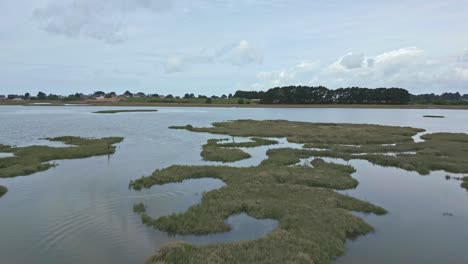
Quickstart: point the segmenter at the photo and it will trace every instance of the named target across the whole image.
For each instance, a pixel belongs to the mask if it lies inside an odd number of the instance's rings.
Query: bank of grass
[[[425,115],[422,117],[429,118],[445,118],[445,116],[439,115]]]
[[[227,148],[217,143],[223,140],[215,139],[209,139],[207,143],[202,147],[201,155],[203,159],[209,161],[228,162],[232,162],[241,160],[246,159],[251,157],[251,155],[247,153],[240,149],[234,148]]]
[[[144,211],[140,212],[142,223],[170,233],[185,234],[205,234],[228,231],[230,227],[223,221],[229,216],[243,212],[260,219],[270,218],[279,220],[279,227],[266,236],[252,241],[211,245],[199,247],[184,243],[170,244],[160,249],[149,259],[149,263],[329,263],[337,256],[343,254],[345,239],[372,232],[372,227],[349,211],[357,211],[379,214],[387,213],[384,209],[366,202],[335,192],[336,188],[342,190],[356,187],[358,182],[350,176],[355,170],[350,166],[329,163],[317,158],[311,162],[312,167],[298,165],[302,159],[312,157],[333,157],[347,159],[365,159],[380,165],[397,167],[425,174],[432,170],[445,170],[451,172],[467,172],[468,138],[467,134],[441,133],[422,135],[425,142],[413,143],[412,136],[424,130],[414,128],[367,125],[291,122],[282,120],[269,121],[240,120],[229,122],[214,123],[210,128],[196,128],[190,125],[171,127],[176,129],[248,137],[286,137],[290,142],[301,143],[311,149],[270,149],[267,153],[268,158],[257,167],[237,168],[222,166],[172,166],[130,183],[135,190],[171,182],[179,182],[191,178],[216,178],[225,182],[226,186],[204,194],[201,204],[191,207],[188,211],[154,219]],[[395,156],[385,156],[386,152],[399,153]],[[464,178],[462,186],[468,186],[468,178]],[[417,154],[406,154],[409,150]]]
[[[7,187],[3,186],[0,185],[0,197],[1,197],[8,192],[8,191]]]
[[[164,247],[148,260],[148,263],[328,263],[336,257],[344,253],[344,243],[346,239],[371,232],[373,228],[349,211],[359,211],[368,213],[385,214],[385,209],[333,191],[357,187],[357,181],[350,176],[355,170],[350,166],[328,163],[317,164],[314,168],[294,165],[300,158],[308,156],[302,150],[280,149],[268,154],[270,162],[265,162],[256,167],[238,168],[223,166],[181,166],[175,165],[155,172],[150,176],[129,183],[135,189],[149,188],[154,185],[206,177],[219,179],[226,183],[225,187],[205,193],[200,204],[192,207],[188,211],[158,218],[152,218],[143,210],[138,210],[144,224],[175,234],[205,234],[230,231],[230,227],[225,222],[226,217],[243,212],[258,219],[272,218],[279,220],[279,227],[270,234],[258,240],[224,244],[214,244],[202,247],[181,243]],[[144,208],[144,205],[137,205],[136,208]]]
[[[156,112],[159,110],[153,109],[133,109],[131,110],[105,110],[93,112],[93,113],[104,114],[108,114],[125,113],[142,112]]]
[[[195,132],[203,132],[235,136],[250,137],[286,137],[289,142],[300,143],[355,144],[357,145],[364,144],[383,144],[399,142],[408,142],[412,141],[411,137],[425,130],[415,128],[360,124],[313,123],[299,122],[295,122],[283,120],[268,120],[264,121],[248,120],[238,120],[227,122],[217,122],[213,123],[213,127],[201,128],[194,127],[190,125],[182,126],[175,126],[169,127],[175,129],[184,129]]]
[[[119,102],[123,103],[132,104],[132,103],[141,104],[159,104],[166,105],[164,104],[195,105],[206,105],[210,104],[229,105],[235,105],[239,104],[240,98],[169,98],[147,97],[135,97],[131,98],[128,98]],[[246,99],[242,99],[243,104],[250,104],[251,100]],[[211,99],[208,101],[211,103],[207,103],[207,99]]]
[[[257,137],[251,137],[249,142],[234,142],[224,143],[220,144],[218,141],[217,146],[228,147],[246,148],[250,148],[262,146],[273,145],[278,144],[278,141],[274,140]]]
[[[468,191],[468,176],[466,176],[462,178],[462,182],[461,187],[467,189]]]
[[[213,127],[203,128],[197,128],[189,125],[174,127],[196,132],[204,132],[237,136],[266,137],[286,137],[290,142],[303,143],[305,148],[322,148],[326,151],[313,150],[310,154],[314,156],[340,158],[347,160],[354,159],[363,159],[382,166],[396,167],[411,171],[415,171],[424,175],[435,170],[443,170],[454,173],[463,173],[468,172],[468,134],[458,133],[440,133],[426,134],[422,136],[423,142],[414,142],[412,136],[425,130],[415,128],[359,124],[338,124],[294,122],[279,120],[256,121],[252,120],[240,120],[236,121],[214,123]],[[388,152],[396,153],[396,156],[383,155]],[[408,154],[408,152],[415,152],[415,154]]]
[[[57,160],[83,158],[100,155],[110,154],[114,153],[116,148],[114,144],[121,142],[124,139],[120,137],[111,137],[96,139],[69,136],[62,137],[48,138],[48,140],[62,142],[72,146],[66,147],[34,146],[20,147],[3,146],[2,152],[14,153],[14,157],[8,157],[0,159],[0,178],[4,178],[27,175],[40,171],[46,170],[54,166],[50,161]]]

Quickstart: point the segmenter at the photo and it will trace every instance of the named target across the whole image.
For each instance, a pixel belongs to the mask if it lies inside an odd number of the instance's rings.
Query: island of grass
[[[207,143],[202,148],[201,156],[202,156],[204,160],[210,161],[227,162],[232,162],[241,160],[246,159],[251,157],[251,155],[247,153],[240,149],[234,148],[226,148],[219,145],[223,145],[217,143],[223,140],[215,139],[209,139]]]
[[[125,113],[142,112],[156,112],[159,110],[153,109],[132,109],[130,110],[103,110],[94,112],[92,113],[104,114],[108,114]]]
[[[8,190],[5,186],[1,186],[0,184],[0,197],[1,197],[8,192]]]
[[[120,137],[110,137],[97,139],[91,138],[85,138],[69,136],[62,137],[48,138],[48,140],[62,142],[71,146],[68,147],[33,146],[21,147],[16,147],[4,145],[0,145],[0,151],[14,154],[14,156],[0,159],[0,178],[4,178],[29,175],[39,171],[44,171],[56,165],[49,161],[57,160],[83,158],[100,155],[113,154],[116,149],[115,144],[120,142],[124,139]]]
[[[461,187],[467,189],[468,191],[468,176],[466,176],[462,178],[462,182]]]
[[[134,189],[148,188],[155,184],[161,184],[173,182],[180,182],[186,179],[207,177],[219,179],[226,183],[226,187],[205,193],[200,204],[190,208],[187,212],[162,217],[155,219],[148,215],[143,204],[135,204],[134,211],[139,213],[144,224],[148,225],[173,234],[204,234],[229,231],[230,227],[223,221],[230,216],[244,212],[259,219],[270,218],[279,220],[279,227],[267,236],[256,240],[229,244],[215,244],[203,247],[197,247],[183,243],[165,247],[149,260],[149,263],[275,263],[300,262],[327,263],[336,256],[343,254],[345,239],[372,232],[372,228],[360,218],[352,214],[351,211],[381,214],[387,213],[384,209],[354,198],[337,193],[333,189],[345,189],[357,187],[357,181],[350,176],[355,170],[349,166],[330,163],[322,163],[314,167],[294,166],[300,158],[307,157],[300,149],[295,152],[277,152],[269,156],[270,162],[265,162],[256,167],[238,168],[223,166],[173,166],[130,183]],[[284,155],[291,157],[288,162],[284,162]]]
[[[242,147],[247,148],[251,148],[261,146],[277,144],[278,142],[275,140],[265,139],[263,138],[253,137],[249,139],[252,141],[242,142],[235,142],[221,143],[229,139],[209,139],[207,144],[203,145],[201,155],[203,159],[209,161],[228,162],[232,162],[250,158],[251,155],[238,148]]]
[[[283,148],[266,151],[268,158],[256,167],[237,168],[225,166],[186,166],[174,165],[132,182],[130,186],[135,190],[172,182],[180,182],[186,179],[211,177],[222,180],[227,186],[204,194],[201,203],[184,212],[158,218],[154,218],[147,214],[144,204],[139,204],[133,209],[141,215],[142,223],[167,232],[178,234],[205,234],[228,231],[230,227],[223,221],[230,216],[243,212],[260,219],[269,218],[279,220],[279,227],[265,237],[251,241],[203,246],[194,246],[187,243],[170,244],[160,249],[147,263],[327,263],[344,253],[345,240],[373,231],[372,227],[349,211],[357,211],[379,214],[385,214],[385,209],[333,191],[357,187],[358,182],[350,176],[354,171],[353,167],[326,162],[316,158],[311,162],[312,166],[300,166],[301,159],[312,157],[334,157],[348,159],[365,159],[384,166],[392,166],[424,173],[434,170],[445,170],[451,172],[468,172],[467,158],[468,152],[468,135],[447,133],[428,134],[423,136],[424,142],[415,143],[411,137],[424,130],[415,128],[357,124],[308,123],[279,120],[256,121],[252,120],[239,120],[228,122],[213,123],[213,127],[197,128],[190,125],[171,128],[243,137],[285,137],[291,142],[304,144],[304,149]],[[217,141],[210,144],[224,145]],[[467,186],[468,179],[462,183]],[[395,153],[390,157],[389,152]]]
[[[429,118],[445,118],[445,116],[439,115],[425,115],[422,117]]]

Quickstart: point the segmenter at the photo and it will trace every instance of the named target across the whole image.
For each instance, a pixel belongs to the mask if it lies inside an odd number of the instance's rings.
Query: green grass
[[[415,171],[424,175],[435,170],[443,170],[454,173],[463,173],[468,172],[468,134],[458,133],[438,133],[422,135],[423,142],[414,143],[411,137],[424,130],[415,128],[405,127],[370,125],[342,124],[292,122],[282,120],[270,121],[237,120],[239,121],[213,123],[213,127],[205,128],[196,128],[191,125],[174,127],[196,132],[205,132],[235,136],[270,137],[285,137],[291,142],[304,143],[306,148],[325,148],[327,151],[313,151],[309,154],[316,156],[340,158],[347,160],[354,159],[363,159],[382,166],[396,167],[411,171]],[[402,153],[395,157],[382,155],[387,152]],[[385,146],[381,144],[397,144],[394,146]],[[402,152],[416,152],[416,154],[406,154]],[[346,144],[359,145],[359,147],[353,146],[346,146]],[[352,155],[366,153],[366,155]]]
[[[313,167],[296,165],[305,157],[333,157],[347,159],[365,159],[379,165],[397,167],[425,174],[433,170],[445,170],[451,172],[468,172],[468,134],[440,133],[423,135],[424,142],[413,143],[412,136],[424,130],[416,128],[350,124],[306,123],[301,122],[240,120],[236,121],[214,123],[213,127],[197,128],[190,125],[171,127],[176,129],[246,137],[286,137],[290,142],[301,143],[310,148],[325,148],[325,152],[312,149],[271,149],[267,151],[268,158],[256,167],[237,168],[225,166],[184,166],[174,165],[162,170],[157,170],[151,175],[131,182],[130,186],[137,190],[155,185],[181,181],[192,178],[215,178],[227,183],[224,187],[203,194],[201,203],[190,208],[185,212],[157,218],[153,218],[144,211],[140,212],[142,223],[173,234],[205,234],[228,231],[230,227],[223,221],[228,217],[242,212],[259,219],[271,218],[279,221],[279,227],[266,236],[252,241],[201,246],[195,246],[185,243],[171,244],[161,248],[147,263],[329,263],[344,252],[345,240],[373,231],[372,227],[349,211],[358,211],[385,215],[385,209],[333,191],[355,188],[358,182],[350,176],[354,171],[354,167],[332,163],[316,158],[311,162]],[[382,155],[387,152],[401,153],[395,157]],[[461,187],[468,185],[468,177],[464,180]],[[213,140],[211,144],[219,146],[218,140]],[[417,154],[402,154],[411,151]]]
[[[135,98],[128,98],[121,102],[124,103],[154,103],[165,104],[163,103],[174,104],[176,103],[181,104],[206,104],[206,98],[150,98],[152,97],[146,98],[139,98],[133,97]],[[219,98],[211,98],[211,104],[239,104],[239,98],[225,98],[227,99]],[[244,99],[245,104],[250,104],[250,100]]]
[[[462,178],[462,182],[463,181],[461,185],[461,187],[467,189],[468,191],[468,176],[466,176]]]
[[[422,117],[429,118],[445,118],[445,116],[437,115],[425,115]]]
[[[225,244],[215,244],[203,247],[197,247],[182,243],[163,247],[157,254],[150,258],[149,263],[296,263],[328,263],[337,256],[344,253],[344,240],[370,232],[374,229],[358,217],[349,212],[354,211],[379,214],[387,213],[384,209],[354,198],[337,193],[334,189],[345,189],[357,187],[358,182],[350,176],[355,170],[350,166],[322,162],[313,168],[293,165],[306,155],[303,151],[288,149],[276,149],[268,154],[270,162],[264,162],[256,167],[238,168],[223,166],[181,166],[175,165],[155,172],[150,176],[133,181],[130,185],[137,190],[155,185],[181,181],[192,178],[215,178],[227,183],[223,188],[204,193],[201,204],[191,207],[188,211],[154,219],[143,211],[139,210],[143,224],[174,234],[205,234],[230,231],[230,227],[223,221],[229,216],[243,212],[259,219],[269,218],[279,220],[279,227],[270,234],[257,240]]]
[[[136,109],[132,110],[105,110],[93,112],[93,113],[106,114],[124,113],[139,112],[156,112],[159,110],[153,109]]]
[[[250,148],[262,146],[273,145],[278,144],[278,141],[274,140],[267,139],[263,138],[255,137],[251,137],[249,142],[235,142],[225,143],[219,144],[218,142],[217,146],[228,147],[237,147]]]
[[[32,174],[36,172],[46,170],[56,165],[48,162],[55,160],[69,159],[84,158],[99,155],[111,154],[115,152],[115,148],[114,144],[120,142],[124,139],[120,137],[112,137],[97,139],[93,139],[67,136],[63,137],[49,138],[50,141],[59,141],[73,146],[65,147],[33,146],[21,147],[7,147],[2,149],[2,152],[9,152],[14,154],[15,156],[0,159],[0,178],[12,177]]]
[[[3,186],[0,185],[0,197],[1,197],[7,193],[8,191],[7,187]]]
[[[137,203],[139,204],[135,204],[133,207],[133,211],[136,213],[140,213],[139,214],[146,212],[146,209],[144,204],[142,203]]]
[[[169,127],[175,129],[185,129],[195,132],[205,132],[217,134],[222,134],[234,136],[251,137],[286,137],[289,142],[297,143],[348,144],[386,144],[400,142],[412,142],[411,137],[425,130],[416,128],[358,124],[315,123],[298,122],[294,122],[283,120],[268,120],[264,121],[248,120],[239,120],[228,122],[217,122],[213,123],[213,127],[203,128],[196,128],[190,125],[184,126],[175,126]]]
[[[210,161],[227,162],[232,162],[241,160],[246,159],[251,157],[251,155],[239,149],[235,148],[226,148],[222,145],[217,143],[223,140],[213,139],[209,139],[207,143],[202,148],[201,156],[202,156],[204,160]]]

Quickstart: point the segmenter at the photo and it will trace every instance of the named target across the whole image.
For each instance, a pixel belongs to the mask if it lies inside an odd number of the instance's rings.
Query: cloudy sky
[[[126,91],[182,95],[187,92],[206,95],[229,93],[238,90],[264,90],[277,86],[302,84],[334,88],[352,86],[379,87],[403,87],[414,93],[454,91],[468,94],[468,0],[396,0],[392,1],[272,0],[79,0],[0,0],[0,94],[44,91],[48,93],[68,94],[80,91],[87,93],[98,90],[122,92]]]

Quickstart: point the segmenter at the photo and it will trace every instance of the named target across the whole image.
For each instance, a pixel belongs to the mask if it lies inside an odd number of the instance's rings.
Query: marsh
[[[58,166],[28,176],[0,179],[0,184],[9,190],[0,200],[0,234],[0,254],[6,263],[48,262],[81,263],[85,262],[142,263],[159,249],[176,240],[182,240],[197,246],[201,241],[224,242],[230,233],[209,240],[210,236],[172,235],[141,223],[141,215],[133,212],[135,204],[144,203],[146,211],[153,219],[187,211],[191,207],[200,204],[204,192],[223,189],[227,183],[213,179],[203,179],[180,183],[170,183],[137,191],[128,188],[128,183],[173,165],[202,166],[221,165],[215,161],[204,161],[201,155],[202,147],[211,139],[224,139],[227,135],[221,135],[169,129],[168,126],[184,126],[190,123],[194,128],[210,127],[213,122],[243,119],[265,120],[269,119],[312,122],[369,124],[411,127],[422,129],[429,133],[445,132],[467,133],[468,116],[464,110],[438,110],[447,118],[441,119],[420,118],[434,110],[386,109],[299,109],[277,108],[266,109],[228,108],[159,108],[156,114],[108,115],[99,115],[92,112],[116,108],[83,106],[78,107],[44,106],[38,107],[2,106],[0,110],[2,125],[0,132],[0,144],[21,147],[36,145],[58,146],[59,142],[51,142],[43,139],[67,135],[88,138],[123,137],[113,154],[77,159],[56,161]],[[364,159],[346,161],[338,158],[323,157],[324,161],[351,166],[356,170],[349,175],[358,182],[356,189],[338,190],[339,194],[377,205],[390,213],[383,215],[357,215],[373,228],[373,233],[346,241],[342,258],[337,258],[336,263],[463,263],[467,232],[463,227],[468,219],[468,192],[460,187],[461,181],[445,180],[446,174],[462,178],[465,174],[437,171],[423,177],[416,171],[408,171],[398,168],[375,165]],[[282,139],[278,145],[266,145],[249,148],[240,147],[252,157],[236,162],[227,162],[226,166],[242,169],[246,166],[258,166],[266,157],[268,148],[292,147]],[[257,237],[250,236],[252,229],[242,228],[236,231],[237,240],[262,238],[266,233],[260,232]],[[250,142],[248,138],[236,135],[234,143],[231,139],[220,144]],[[454,217],[442,217],[444,212],[452,213]],[[258,223],[267,227],[267,221]],[[312,160],[300,161],[305,164]],[[347,151],[342,145],[340,150]]]

